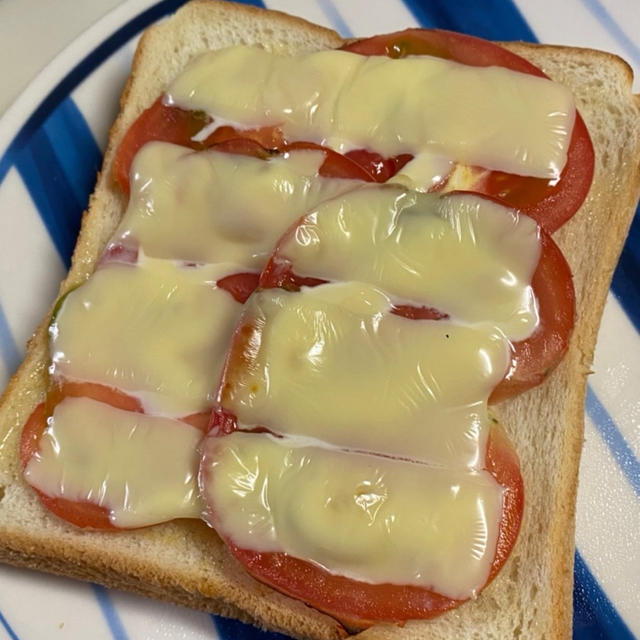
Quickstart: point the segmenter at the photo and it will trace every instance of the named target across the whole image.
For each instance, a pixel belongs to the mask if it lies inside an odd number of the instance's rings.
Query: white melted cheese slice
[[[473,67],[429,56],[392,59],[382,56],[364,56],[339,50],[321,51],[293,57],[242,45],[206,53],[194,60],[170,86],[167,95],[168,102],[186,109],[202,110],[226,124],[230,122],[245,128],[280,125],[287,139],[320,142],[341,152],[364,147],[390,157],[404,152],[416,155],[428,151],[461,163],[527,176],[556,179],[564,167],[575,116],[574,100],[568,89],[547,79],[498,67]]]
[[[497,526],[502,506],[502,489],[486,471],[459,471],[307,445],[295,439],[235,432],[230,436],[205,438],[204,451],[205,468],[204,485],[207,496],[215,506],[215,524],[221,535],[230,537],[241,548],[285,552],[296,557],[308,558],[331,572],[364,582],[410,584],[436,589],[440,594],[453,598],[466,598],[486,582],[496,546]]]
[[[490,326],[474,328],[443,320],[431,321],[407,319],[390,313],[390,301],[380,290],[367,284],[350,281],[307,288],[298,293],[269,288],[253,295],[243,318],[261,328],[259,342],[251,362],[234,373],[222,396],[222,406],[236,415],[241,428],[265,427],[280,434],[299,435],[345,448],[425,461],[435,464],[466,469],[483,464],[488,425],[486,398],[508,370],[509,346],[501,333]]]
[[[200,516],[202,508],[197,480],[198,448],[203,433],[194,427],[179,421],[124,411],[87,398],[66,398],[58,404],[40,441],[39,451],[30,459],[24,474],[29,483],[51,497],[60,497],[76,502],[89,502],[108,509],[110,522],[119,527],[133,527],[149,525],[180,517],[195,518]]]
[[[291,263],[296,274],[334,281],[351,280],[371,283],[383,289],[398,303],[429,306],[449,315],[459,322],[476,323],[489,322],[514,341],[525,338],[532,333],[538,322],[535,298],[530,284],[541,253],[537,226],[534,221],[488,199],[470,194],[443,196],[419,193],[390,187],[364,187],[345,196],[325,203],[303,219],[293,233],[289,233],[278,246],[277,260]]]
[[[437,197],[392,187],[364,188],[321,205],[283,239],[275,258],[298,274],[337,281],[293,291],[267,288],[256,293],[248,303],[219,399],[224,409],[237,417],[240,433],[208,439],[201,475],[212,522],[235,544],[259,551],[280,550],[358,580],[425,586],[452,598],[469,598],[486,583],[499,533],[503,489],[483,467],[491,426],[487,405],[490,393],[502,379],[510,364],[511,340],[527,338],[537,327],[537,310],[529,285],[541,252],[535,223],[485,199],[466,195]],[[435,305],[452,316],[446,320],[415,320],[396,315],[397,304]],[[279,438],[246,431],[264,426]]]
[[[131,194],[127,210],[112,242],[140,246],[146,255],[159,258],[208,263],[234,263],[242,270],[261,271],[277,240],[287,227],[303,214],[323,201],[346,192],[360,185],[358,181],[321,177],[318,172],[325,158],[323,152],[299,150],[265,160],[242,155],[208,151],[197,152],[164,142],[152,142],[145,145],[135,157],[132,167]]]
[[[229,265],[182,266],[169,261],[142,257],[137,265],[114,263],[103,266],[83,285],[70,293],[64,301],[50,330],[54,374],[70,379],[89,381],[120,389],[142,399],[145,410],[179,418],[211,408],[214,398],[230,336],[242,308],[228,292],[216,286],[216,281],[229,273]]]

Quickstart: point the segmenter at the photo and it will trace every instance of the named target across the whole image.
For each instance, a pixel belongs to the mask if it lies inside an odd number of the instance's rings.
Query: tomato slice
[[[54,383],[52,386],[45,402],[38,405],[23,427],[20,444],[20,457],[23,471],[31,458],[38,452],[40,440],[47,426],[47,417],[51,415],[54,407],[66,397],[87,397],[121,409],[136,412],[143,412],[139,401],[115,389],[97,384],[85,382],[67,382],[62,384]],[[108,509],[88,501],[74,501],[64,498],[49,496],[36,488],[34,488],[42,503],[46,508],[57,516],[81,528],[108,530],[118,530],[110,521]]]
[[[79,527],[84,528],[106,530],[118,530],[109,520],[109,511],[105,508],[90,502],[76,502],[63,498],[51,497],[34,487],[35,491],[44,507],[59,517]],[[44,402],[37,406],[28,419],[23,428],[20,444],[20,457],[23,471],[25,469],[29,461],[38,450],[40,440],[47,426],[47,414]]]
[[[25,469],[29,461],[38,451],[41,439],[47,426],[47,418],[52,415],[56,405],[66,397],[89,398],[122,410],[139,413],[144,413],[141,401],[117,389],[96,383],[76,381],[55,381],[51,384],[46,400],[37,406],[28,419],[23,428],[20,441],[19,452],[22,469]],[[109,509],[88,501],[73,501],[65,498],[51,497],[34,487],[42,505],[57,516],[81,528],[107,530],[118,530],[122,529],[112,524],[109,517]],[[208,430],[212,412],[206,411],[185,416],[180,420],[205,432]]]
[[[248,272],[244,273],[238,273],[223,277],[216,282],[216,285],[230,293],[237,302],[244,304],[248,298],[258,285],[260,274]]]
[[[309,142],[285,142],[278,127],[265,127],[257,129],[238,130],[226,125],[217,129],[203,141],[194,141],[193,137],[212,121],[198,112],[188,112],[172,106],[164,105],[159,98],[151,107],[142,113],[123,138],[114,162],[114,175],[126,195],[130,189],[129,173],[134,156],[144,144],[153,140],[169,142],[195,150],[214,149],[223,152],[250,156],[262,159],[296,150],[317,150],[323,152],[326,157],[319,170],[320,175],[331,178],[356,179],[371,182],[386,182],[414,157],[407,153],[386,159],[379,154],[362,149],[340,154],[327,147]]]
[[[411,619],[429,619],[460,605],[465,600],[455,600],[423,587],[406,585],[366,583],[330,573],[317,565],[281,552],[261,552],[237,546],[232,539],[225,537],[225,542],[233,554],[255,578],[336,618],[351,628],[363,628],[381,622],[401,623]],[[485,467],[503,488],[503,513],[499,528],[495,554],[485,586],[496,576],[508,557],[516,541],[522,519],[524,500],[524,488],[517,456],[507,437],[498,426],[493,426],[489,432]],[[227,424],[216,433],[229,433],[234,429],[229,415],[217,417]],[[215,504],[210,507],[215,522]],[[209,437],[225,437],[223,434]]]
[[[494,390],[489,399],[490,404],[494,404],[515,396],[542,383],[562,358],[567,349],[575,321],[575,295],[570,268],[561,251],[549,234],[540,229],[541,255],[532,279],[532,287],[538,303],[539,324],[533,334],[525,340],[513,343],[511,367],[504,379]]]
[[[560,361],[567,349],[575,321],[575,295],[570,268],[560,249],[546,231],[539,226],[540,248],[540,257],[532,278],[531,285],[537,301],[539,322],[533,334],[524,340],[512,343],[511,364],[504,378],[495,388],[489,398],[489,403],[494,404],[513,397],[542,383]],[[303,276],[296,273],[290,261],[281,257],[278,248],[282,243],[295,234],[298,226],[304,221],[304,216],[291,226],[281,238],[260,277],[259,286],[263,288],[280,288],[291,291],[297,291],[303,286],[313,287],[327,282],[327,280],[310,276]],[[445,309],[437,309],[427,306],[397,305],[392,308],[392,313],[416,320],[437,320],[450,318]],[[453,192],[443,197],[453,197]]]
[[[594,149],[582,117],[577,112],[566,164],[559,179],[553,180],[519,176],[497,171],[478,171],[475,181],[465,186],[466,190],[495,197],[508,206],[516,208],[533,218],[550,233],[554,232],[572,216],[582,204],[591,185],[594,168]],[[471,36],[443,30],[406,29],[407,30],[360,40],[343,46],[344,50],[365,55],[385,55],[396,59],[410,55],[429,55],[452,60],[472,66],[498,66],[540,77],[547,77],[540,69],[519,56],[491,42]]]

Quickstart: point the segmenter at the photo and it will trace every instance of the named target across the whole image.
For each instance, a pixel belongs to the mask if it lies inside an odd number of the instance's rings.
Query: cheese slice
[[[278,238],[292,222],[321,202],[357,187],[358,181],[321,177],[318,172],[325,159],[324,152],[301,150],[265,160],[241,155],[209,151],[194,152],[183,147],[162,142],[152,142],[145,145],[135,157],[132,167],[131,194],[125,215],[114,235],[113,243],[141,247],[145,254],[151,257],[207,263],[233,263],[241,270],[260,271],[264,266]]]
[[[298,435],[352,450],[369,451],[463,469],[483,466],[488,424],[486,399],[507,371],[510,356],[508,344],[500,332],[490,327],[471,327],[444,320],[435,321],[413,320],[389,313],[391,305],[385,294],[370,285],[351,281],[306,288],[298,293],[269,288],[253,296],[243,318],[245,323],[258,328],[251,358],[229,371],[221,400],[224,407],[235,415],[241,428],[265,427],[279,434]]]
[[[416,155],[428,150],[457,162],[533,177],[556,179],[564,167],[575,116],[575,104],[568,89],[547,79],[498,67],[473,67],[430,56],[421,56],[393,59],[382,56],[364,56],[340,50],[319,51],[293,57],[245,46],[237,46],[205,53],[196,59],[170,84],[166,101],[186,109],[203,110],[224,124],[231,122],[243,128],[280,125],[287,139],[320,142],[342,152],[359,148],[370,149],[387,156],[408,153]]]
[[[322,204],[285,237],[278,247],[277,261],[292,263],[295,274],[331,280],[353,280],[371,283],[383,289],[398,303],[432,307],[464,323],[490,322],[512,340],[524,339],[536,328],[538,320],[535,298],[530,284],[540,256],[539,232],[536,222],[488,199],[470,194],[446,195],[420,194],[400,187],[366,187]]]
[[[138,265],[114,263],[103,266],[85,283],[66,297],[50,329],[53,374],[71,379],[95,382],[123,390],[141,399],[146,411],[179,417],[207,410],[212,406],[229,339],[241,310],[240,306],[227,291],[216,287],[216,281],[230,272],[229,265],[181,266],[169,261],[142,257]]]
[[[206,497],[213,506],[211,517],[217,530],[241,548],[265,551],[280,551],[312,562],[334,573],[365,582],[407,584],[426,587],[452,598],[467,598],[483,586],[487,579],[495,551],[502,504],[502,489],[486,471],[460,472],[376,456],[343,452],[309,445],[294,439],[236,432],[229,436],[205,438],[203,485]]]
[[[87,398],[66,398],[57,405],[40,442],[39,450],[30,460],[25,470],[25,477],[30,484],[49,496],[63,498],[76,502],[89,502],[108,509],[110,522],[119,527],[140,527],[183,517],[199,517],[203,510],[197,482],[198,445],[202,437],[201,431],[183,422],[124,411]]]

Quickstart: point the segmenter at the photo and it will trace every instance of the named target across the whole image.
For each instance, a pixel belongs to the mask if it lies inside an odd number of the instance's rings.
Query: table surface
[[[50,60],[90,26],[124,0],[92,0],[85,2],[74,0],[0,0],[0,75],[3,89],[0,93],[0,117],[22,91]],[[25,42],[30,42],[29,46],[25,46]]]

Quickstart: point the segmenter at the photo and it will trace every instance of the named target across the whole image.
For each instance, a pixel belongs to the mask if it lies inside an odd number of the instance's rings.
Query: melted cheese
[[[450,315],[460,322],[473,323],[490,322],[513,340],[520,340],[531,334],[538,321],[535,299],[530,284],[541,253],[536,222],[487,199],[469,194],[442,197],[437,195],[420,194],[396,188],[375,188],[368,187],[326,203],[305,218],[297,228],[283,240],[278,250],[278,259],[291,262],[296,273],[329,280],[354,280],[372,283],[382,288],[398,302],[430,306]]]
[[[398,184],[407,188],[422,192],[427,192],[435,189],[442,183],[449,178],[453,171],[455,166],[453,161],[441,155],[427,152],[422,152],[411,160],[391,178],[387,182],[387,184]]]
[[[110,264],[101,268],[82,286],[70,293],[62,305],[50,330],[54,373],[68,378],[95,382],[121,389],[142,398],[146,410],[178,417],[206,410],[212,405],[229,339],[241,308],[228,292],[216,287],[216,280],[229,273],[229,265],[212,265],[200,267],[180,267],[168,261],[142,257],[138,265]]]
[[[352,180],[330,179],[317,175],[326,156],[320,151],[296,151],[266,160],[246,156],[210,151],[196,153],[183,147],[160,142],[146,144],[135,157],[132,167],[131,195],[126,213],[114,237],[115,242],[141,246],[145,254],[152,257],[210,263],[234,263],[242,270],[261,270],[282,232],[297,218],[321,202],[354,188],[358,183]]]
[[[179,517],[199,517],[202,511],[197,482],[198,446],[203,432],[182,422],[123,411],[87,398],[67,398],[57,405],[40,442],[39,450],[30,460],[25,470],[25,478],[35,487],[49,496],[93,503],[108,509],[111,523],[119,527],[145,526]]]
[[[242,548],[284,552],[297,557],[312,557],[315,563],[334,573],[366,582],[412,584],[434,589],[451,598],[465,598],[483,586],[487,579],[496,546],[497,529],[493,524],[501,517],[502,489],[487,472],[461,472],[375,456],[363,455],[304,445],[289,439],[277,439],[265,434],[235,433],[229,436],[205,439],[205,492],[215,506],[214,522],[218,531]]]
[[[280,434],[298,434],[346,448],[371,451],[460,468],[471,468],[483,465],[488,424],[486,398],[508,370],[509,345],[500,332],[490,327],[468,327],[449,321],[417,321],[391,314],[388,298],[376,288],[361,283],[349,282],[318,286],[294,293],[271,288],[254,295],[244,317],[261,329],[259,347],[251,360],[225,387],[222,404],[237,416],[241,428],[264,426]]]
[[[321,205],[282,239],[276,259],[300,275],[337,281],[295,291],[268,288],[254,294],[243,316],[242,339],[223,383],[220,400],[225,410],[236,416],[239,430],[265,427],[282,438],[246,433],[224,436],[206,445],[211,451],[202,469],[212,521],[236,544],[259,551],[280,550],[358,580],[425,586],[455,598],[468,598],[486,582],[495,549],[501,515],[502,488],[484,468],[489,430],[488,397],[509,368],[512,340],[527,338],[537,327],[537,311],[529,284],[541,251],[535,223],[489,201],[470,195],[437,197],[392,187],[366,187]],[[413,320],[395,314],[396,304],[431,305],[453,315],[447,320]]]
[[[198,58],[170,85],[167,100],[186,109],[204,110],[216,118],[245,127],[280,125],[287,139],[321,142],[341,151],[357,148],[372,149],[386,156],[430,151],[461,163],[542,178],[558,178],[565,162],[575,115],[573,98],[567,89],[546,79],[497,67],[472,67],[426,55],[393,60],[384,56],[363,56],[348,52],[331,50],[290,57],[255,48],[239,46],[206,53]]]
[[[216,528],[238,545],[260,551],[282,551],[360,581],[421,585],[453,598],[468,598],[486,583],[497,544],[504,490],[483,467],[489,428],[487,398],[510,365],[510,340],[526,338],[536,327],[537,316],[529,282],[540,252],[534,223],[472,196],[439,200],[396,188],[365,188],[327,203],[327,199],[354,189],[353,182],[320,178],[323,154],[306,150],[266,161],[214,152],[196,153],[164,143],[149,143],[134,159],[130,205],[112,243],[139,248],[138,265],[105,264],[84,287],[69,295],[52,326],[53,374],[115,386],[138,396],[157,417],[124,412],[88,399],[65,398],[57,407],[25,476],[46,494],[103,505],[117,526],[138,526],[202,513],[195,484],[200,431],[165,416],[182,416],[210,408],[239,305],[214,282],[238,270],[261,270],[280,233],[302,213],[318,207],[280,246],[278,259],[291,263],[296,274],[346,281],[293,292],[266,290],[254,295],[243,318],[258,329],[247,355],[252,356],[223,389],[221,401],[243,427],[265,426],[286,437],[240,433],[206,439],[200,477]],[[556,178],[563,168],[575,113],[569,92],[546,80],[497,68],[470,69],[452,62],[425,57],[396,60],[331,51],[290,58],[243,46],[204,55],[172,84],[167,100],[183,107],[209,111],[215,122],[250,127],[278,124],[289,139],[314,140],[341,150],[369,147],[387,156],[410,152],[416,156],[395,181],[425,191],[457,162],[543,178]],[[446,320],[410,320],[391,313],[397,304],[430,305],[453,316]],[[180,266],[173,261],[205,264],[198,267]]]

